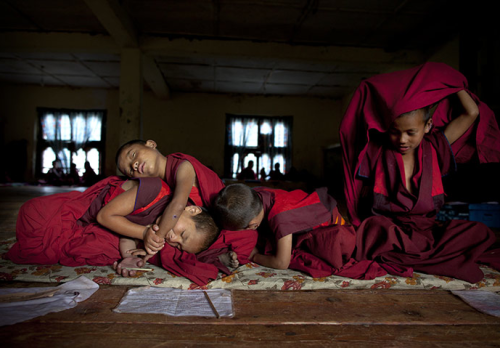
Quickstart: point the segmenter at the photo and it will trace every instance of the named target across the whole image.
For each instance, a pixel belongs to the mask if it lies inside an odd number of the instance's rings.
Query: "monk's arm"
[[[99,211],[97,215],[97,219],[98,223],[121,235],[128,237],[140,239],[142,240],[147,229],[147,226],[143,226],[130,221],[124,217],[133,212],[138,188],[138,183],[134,181],[128,181],[133,183],[131,188],[114,198]]]
[[[457,117],[450,122],[446,127],[444,133],[447,138],[449,143],[452,144],[462,136],[476,120],[479,114],[479,110],[477,105],[469,94],[464,90],[462,90],[457,93],[457,95],[463,107],[463,112]]]
[[[163,239],[166,235],[175,225],[179,217],[186,207],[191,190],[196,181],[196,173],[191,163],[185,160],[179,167],[176,174],[176,182],[172,199],[164,211],[162,215],[156,235]]]
[[[288,269],[290,262],[291,258],[292,246],[292,235],[290,234],[278,240],[277,245],[276,251],[276,255],[263,255],[258,253],[253,256],[252,261],[263,266],[278,269]]]

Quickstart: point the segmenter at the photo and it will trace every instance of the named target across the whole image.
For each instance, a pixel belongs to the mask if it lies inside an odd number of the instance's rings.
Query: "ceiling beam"
[[[179,57],[187,56],[192,57],[226,57],[256,59],[268,59],[290,61],[298,61],[333,64],[337,63],[365,63],[396,64],[400,63],[413,65],[422,63],[424,59],[423,54],[416,50],[403,50],[390,52],[377,48],[367,48],[336,46],[316,46],[294,45],[283,43],[268,43],[245,41],[212,40],[208,39],[199,40],[187,39],[173,39],[154,37],[143,37],[141,41],[141,49],[145,54],[162,56]]]
[[[262,43],[246,41],[170,39],[166,38],[142,37],[140,47],[143,54],[150,57],[157,56],[182,57],[227,57],[253,59],[262,59],[331,64],[341,63],[360,64],[366,63],[395,65],[400,64],[412,66],[422,63],[425,59],[422,52],[411,50],[403,50],[392,52],[388,52],[382,49],[332,46],[312,46],[292,45],[281,43]],[[111,53],[120,54],[120,49],[111,38],[101,35],[72,33],[0,32],[0,52],[29,52],[37,51],[41,52],[88,53]]]
[[[120,54],[121,50],[113,39],[108,36],[102,35],[93,35],[81,33],[56,33],[12,32],[0,32],[0,51],[7,52],[36,52],[59,53],[69,53],[73,54],[90,53]]]
[[[85,2],[103,26],[113,38],[120,47],[127,48],[134,48],[138,47],[138,43],[136,31],[129,17],[125,11],[120,5],[117,0],[84,0]]]
[[[154,59],[148,56],[143,54],[142,58],[143,72],[143,77],[147,82],[150,87],[154,93],[158,98],[168,100],[170,97],[170,91],[164,79],[163,75],[157,65]]]
[[[85,0],[85,2],[118,45],[122,48],[139,48],[137,32],[129,16],[117,0]],[[161,72],[152,58],[144,56],[142,66],[143,70],[143,77],[158,98],[164,99],[168,99],[170,94],[169,89]]]

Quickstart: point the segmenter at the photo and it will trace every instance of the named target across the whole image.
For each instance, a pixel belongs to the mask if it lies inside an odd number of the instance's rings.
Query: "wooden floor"
[[[230,319],[171,317],[155,314],[119,314],[112,311],[129,287],[122,286],[102,286],[91,298],[72,309],[51,314],[18,324],[0,327],[0,337],[1,347],[121,347],[223,347],[230,346],[253,347],[281,347],[285,346],[312,347],[334,346],[345,347],[500,347],[500,319],[478,312],[447,291],[351,290],[279,291],[234,291],[235,317]],[[15,218],[20,205],[29,198],[39,195],[54,193],[62,189],[31,187],[0,187],[0,238],[14,237]],[[49,284],[36,283],[0,282],[0,287],[53,286]]]

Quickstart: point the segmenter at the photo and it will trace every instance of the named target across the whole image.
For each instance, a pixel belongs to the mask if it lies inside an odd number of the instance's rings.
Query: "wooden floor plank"
[[[238,346],[263,345],[264,347],[303,344],[309,342],[314,347],[334,343],[347,343],[351,346],[427,347],[448,345],[457,347],[470,346],[482,347],[499,345],[500,339],[500,332],[497,325],[475,326],[436,326],[431,329],[425,326],[414,326],[410,325],[402,327],[389,326],[339,325],[335,326],[313,325],[290,326],[286,325],[193,325],[137,323],[87,323],[83,325],[76,323],[57,323],[35,322],[29,326],[21,324],[14,325],[10,331],[0,331],[0,339],[9,346],[28,347],[36,342],[36,347],[50,347],[67,345],[73,347],[136,347],[165,345],[167,346],[199,344],[205,346],[228,345],[238,343]]]
[[[105,323],[117,321],[121,322],[140,323],[146,322],[184,324],[204,324],[208,322],[219,325],[249,324],[256,325],[303,325],[307,324],[328,325],[457,325],[482,325],[491,324],[500,325],[500,318],[486,315],[477,311],[447,291],[422,291],[416,290],[408,291],[384,290],[370,291],[345,290],[285,291],[233,291],[235,310],[235,317],[216,320],[211,318],[193,317],[172,317],[156,314],[128,314],[116,313],[111,310],[116,307],[128,288],[123,286],[101,285],[99,291],[86,301],[67,311],[50,314],[47,317],[54,321],[72,321],[84,323],[100,322]]]
[[[158,314],[125,314],[112,312],[129,287],[101,285],[99,290],[87,300],[68,310],[50,314],[21,323],[0,327],[0,341],[3,347],[68,347],[72,348],[87,347],[119,348],[152,346],[157,347],[256,347],[288,347],[292,346],[309,347],[434,347],[500,347],[500,319],[477,311],[447,291],[399,290],[352,290],[278,291],[233,291],[236,317],[223,319],[192,317],[170,317]],[[0,188],[0,238],[14,237],[17,211],[26,200],[37,196],[67,191],[74,188],[21,187],[17,188]],[[0,282],[0,287],[51,287],[57,284],[38,283]]]

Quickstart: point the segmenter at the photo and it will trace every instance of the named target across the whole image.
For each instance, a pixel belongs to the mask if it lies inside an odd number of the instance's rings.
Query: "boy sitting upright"
[[[477,262],[485,262],[486,250],[496,241],[493,232],[485,225],[479,222],[454,220],[443,222],[436,221],[436,214],[445,202],[445,192],[442,178],[455,172],[457,162],[477,161],[483,163],[500,162],[500,132],[493,112],[467,88],[467,80],[461,73],[444,64],[429,62],[411,69],[374,76],[363,81],[358,88],[347,110],[340,127],[344,167],[345,193],[350,220],[356,228],[358,242],[355,259],[360,260],[369,259],[395,263],[402,267],[410,267],[419,271],[461,279],[474,283],[481,280],[484,275]],[[490,254],[491,258],[498,263],[498,254]]]

